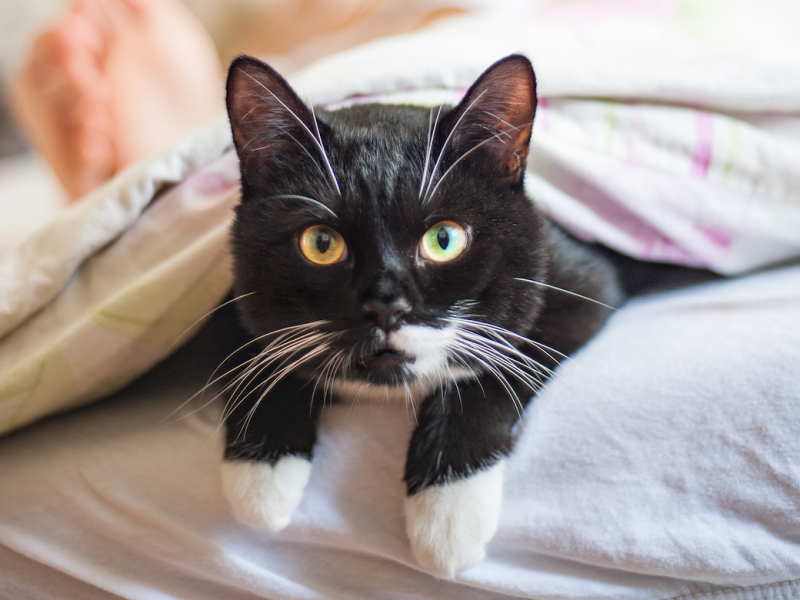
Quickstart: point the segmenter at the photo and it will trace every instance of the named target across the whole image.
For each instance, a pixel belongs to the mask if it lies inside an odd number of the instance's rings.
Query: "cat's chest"
[[[358,381],[337,379],[331,385],[335,400],[345,404],[375,403],[382,404],[387,403],[391,404],[412,403],[416,406],[436,388],[439,382],[427,381],[419,381],[400,386],[380,385],[373,385]]]

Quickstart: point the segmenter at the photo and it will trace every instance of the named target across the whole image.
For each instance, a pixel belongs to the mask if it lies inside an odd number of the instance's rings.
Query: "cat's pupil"
[[[437,237],[437,242],[442,250],[446,250],[449,244],[449,235],[446,229],[443,227],[438,230]]]
[[[319,253],[322,254],[326,253],[330,247],[331,243],[331,236],[326,233],[319,233],[316,239],[316,247]]]

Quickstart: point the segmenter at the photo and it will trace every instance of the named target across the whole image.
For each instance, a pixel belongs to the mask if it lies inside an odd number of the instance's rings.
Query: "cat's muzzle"
[[[416,358],[402,351],[386,346],[378,349],[374,352],[361,358],[358,362],[359,366],[365,369],[372,370],[392,370],[404,367],[414,363]]]
[[[363,355],[356,361],[353,373],[356,379],[369,382],[374,385],[396,385],[412,380],[411,371],[408,367],[416,361],[415,357],[389,345],[385,344],[378,347]]]

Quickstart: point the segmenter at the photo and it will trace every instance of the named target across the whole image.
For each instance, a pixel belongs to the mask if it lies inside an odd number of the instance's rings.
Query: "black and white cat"
[[[499,522],[505,458],[513,448],[513,428],[526,404],[562,358],[586,343],[625,296],[614,265],[603,250],[578,242],[548,221],[524,193],[523,180],[536,104],[535,77],[529,60],[516,54],[499,61],[478,78],[458,106],[433,108],[369,105],[316,113],[302,102],[282,77],[258,60],[241,56],[229,68],[227,105],[241,168],[242,196],[232,233],[236,297],[243,328],[240,351],[227,386],[227,437],[222,476],[225,493],[240,521],[277,531],[287,525],[309,479],[318,418],[326,398],[356,395],[414,402],[417,423],[407,453],[405,514],[412,550],[420,564],[439,576],[449,577],[481,560]]]

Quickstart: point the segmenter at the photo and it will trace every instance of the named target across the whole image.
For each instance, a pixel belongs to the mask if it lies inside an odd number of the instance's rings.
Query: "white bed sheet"
[[[222,495],[217,472],[223,450],[216,431],[221,407],[216,403],[178,420],[167,416],[203,381],[216,359],[210,333],[113,400],[37,424],[0,440],[0,598],[273,598],[528,598],[547,599],[786,598],[800,596],[800,371],[800,265],[731,281],[714,282],[635,300],[614,315],[602,333],[562,369],[525,415],[519,444],[508,463],[502,520],[486,560],[447,583],[433,578],[414,563],[404,531],[402,468],[413,417],[401,406],[337,406],[324,415],[309,488],[288,529],[275,535],[237,523]]]

